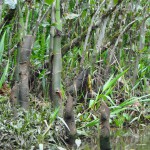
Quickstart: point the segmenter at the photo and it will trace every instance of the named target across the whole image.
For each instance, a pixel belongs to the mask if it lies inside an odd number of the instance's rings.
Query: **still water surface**
[[[128,128],[125,130],[112,130],[111,138],[112,150],[150,150],[150,125],[149,127],[145,127],[141,129],[134,129]]]

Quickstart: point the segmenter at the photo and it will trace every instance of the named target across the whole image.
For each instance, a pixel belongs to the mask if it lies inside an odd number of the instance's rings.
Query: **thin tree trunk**
[[[61,77],[62,65],[61,50],[61,36],[59,32],[60,31],[58,31],[55,36],[54,39],[54,43],[53,58],[53,65],[52,80],[52,95],[55,107],[60,107],[60,111],[62,111],[62,104],[61,89]]]
[[[19,103],[19,83],[20,79],[19,77],[20,67],[20,63],[19,65],[20,61],[20,57],[21,45],[19,41],[19,44],[17,46],[17,56],[16,61],[15,76],[15,82],[12,88],[12,94],[11,92],[12,96],[11,95],[12,99],[12,103],[13,105]],[[23,18],[22,13],[20,8],[20,4],[19,2],[17,9],[19,13],[19,16],[17,20],[18,22],[17,31],[18,29],[19,37],[20,41],[21,41],[24,35],[23,26],[24,26],[23,22]]]
[[[52,93],[52,79],[53,65],[52,63],[53,59],[53,55],[54,41],[54,37],[55,27],[53,26],[51,26],[50,33],[50,42],[49,57],[49,69],[50,73],[49,82],[49,95],[51,102],[53,100]],[[53,3],[52,7],[51,20],[51,24],[55,23],[55,8],[54,10],[55,6],[55,3]]]
[[[101,122],[100,138],[100,149],[103,150],[111,150],[110,137],[110,126],[109,122],[110,116],[110,111],[108,107],[105,102],[102,101],[101,104],[100,109],[101,115],[101,120],[100,118]]]
[[[73,97],[69,94],[65,108],[64,113],[64,119],[69,128],[70,129],[66,128],[66,133],[68,140],[67,138],[67,143],[72,147],[75,143],[76,127],[74,113],[73,109],[74,111],[74,106]]]
[[[28,108],[29,104],[29,80],[28,82],[29,78],[29,60],[31,52],[31,47],[33,42],[33,38],[34,39],[32,35],[28,35],[23,38],[23,41],[21,45],[20,57],[20,61],[19,62],[20,66],[19,79],[20,77],[19,86],[19,102],[22,107],[26,109]]]
[[[54,38],[54,45],[53,49],[52,66],[53,64],[52,69],[52,99],[54,103],[54,107],[59,107],[60,109],[60,116],[63,116],[63,108],[62,103],[61,86],[61,80],[62,64],[61,47],[61,38],[62,26],[60,16],[60,0],[56,0],[56,24],[57,22]]]

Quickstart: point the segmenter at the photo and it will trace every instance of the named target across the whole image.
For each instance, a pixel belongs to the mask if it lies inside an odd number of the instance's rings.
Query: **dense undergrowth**
[[[21,108],[19,106],[15,108],[12,107],[9,101],[9,96],[1,96],[0,99],[0,135],[1,139],[0,148],[7,149],[44,149],[58,149],[62,150],[66,148],[67,144],[65,141],[66,138],[64,133],[66,125],[63,118],[58,117],[58,110],[52,110],[49,103],[45,101],[36,100],[31,95],[31,105],[28,111]],[[149,110],[150,112],[148,103],[150,99],[150,95],[139,97],[133,97],[117,105],[110,104],[111,115],[110,116],[110,121],[111,127],[119,127],[123,128],[134,127],[138,128],[143,127],[150,121]],[[75,148],[83,149],[90,148],[90,145],[96,145],[95,150],[98,146],[97,142],[100,123],[99,118],[99,111],[91,99],[88,104],[90,106],[86,106],[81,103],[76,104],[75,119],[77,127],[76,144]],[[88,140],[91,144],[86,144]],[[96,102],[99,103],[99,101]]]
[[[67,143],[66,131],[67,125],[63,118],[63,114],[59,115],[59,109],[55,109],[50,96],[52,92],[50,89],[52,76],[50,67],[53,65],[52,61],[55,56],[51,50],[55,49],[58,45],[62,55],[56,52],[55,54],[59,54],[59,59],[55,61],[56,73],[60,73],[55,81],[61,87],[56,92],[63,101],[63,109],[68,98],[69,87],[73,87],[74,91],[71,93],[74,101],[74,113],[77,132],[75,136],[75,142],[74,149],[97,150],[99,146],[98,140],[101,126],[100,117],[101,110],[100,109],[101,103],[104,101],[110,109],[110,118],[109,120],[111,128],[138,128],[145,127],[150,121],[150,54],[150,45],[149,41],[150,37],[150,31],[149,4],[146,0],[140,1],[123,1],[121,0],[109,2],[92,0],[87,2],[81,0],[78,5],[74,0],[62,2],[62,10],[60,11],[62,19],[63,29],[54,36],[52,32],[53,27],[62,28],[59,25],[60,21],[53,22],[52,18],[53,8],[52,4],[54,1],[44,0],[46,1],[35,1],[31,4],[30,1],[20,1],[14,9],[9,9],[8,5],[4,4],[3,10],[0,16],[0,112],[0,149],[13,150],[17,149],[64,150],[70,148]],[[30,83],[25,82],[29,89],[29,108],[26,110],[16,104],[20,99],[12,102],[13,88],[16,82],[22,83],[18,76],[20,75],[18,66],[24,66],[19,62],[20,56],[20,49],[27,50],[21,44],[26,34],[30,34],[35,35],[33,45],[29,49],[31,54],[26,67],[30,70],[26,73]],[[57,36],[62,33],[61,40],[55,42],[55,47],[51,48],[52,38]],[[86,79],[80,77],[77,85],[77,79],[83,71],[88,72]],[[51,15],[46,12],[52,11]],[[53,78],[57,76],[54,72]],[[62,69],[60,64],[62,59]]]

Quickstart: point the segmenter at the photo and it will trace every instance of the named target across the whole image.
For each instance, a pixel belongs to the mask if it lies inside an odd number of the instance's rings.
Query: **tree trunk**
[[[53,100],[52,93],[52,79],[53,65],[52,63],[53,59],[53,55],[54,41],[54,37],[55,27],[53,26],[51,26],[50,33],[50,42],[49,57],[49,69],[50,73],[49,80],[49,95],[51,102]],[[55,11],[54,7],[55,9],[55,4],[54,2],[52,6],[51,19],[51,24],[54,24],[55,22]]]
[[[60,109],[59,115],[62,117],[63,115],[63,106],[62,102],[61,87],[61,80],[62,64],[61,47],[61,39],[62,29],[62,25],[60,17],[60,0],[56,0],[56,9],[55,7],[56,12],[54,13],[56,13],[55,17],[57,25],[56,24],[55,31],[54,40],[53,55],[51,56],[52,58],[51,57],[52,63],[52,98],[54,106],[55,107],[59,107]]]
[[[21,47],[20,58],[19,65],[20,63],[19,81],[20,79],[19,84],[19,102],[22,107],[26,109],[28,108],[29,104],[29,80],[28,82],[29,76],[29,60],[31,52],[31,48],[33,41],[33,37],[32,35],[28,35],[24,37],[23,40]]]
[[[64,113],[64,119],[70,130],[70,132],[67,127],[66,129],[66,133],[68,140],[67,138],[67,143],[72,147],[75,143],[76,127],[75,123],[74,110],[73,112],[74,106],[73,97],[69,94],[65,108]]]
[[[57,32],[54,38],[54,45],[52,65],[53,65],[52,80],[52,95],[55,108],[56,107],[60,107],[60,114],[64,114],[62,112],[62,103],[61,88],[61,75],[62,67],[61,48],[61,36],[59,32]]]
[[[110,115],[110,111],[108,107],[105,102],[102,102],[101,105],[100,109],[101,115],[101,123],[100,138],[100,149],[103,150],[111,150],[110,139],[110,126],[109,121]]]

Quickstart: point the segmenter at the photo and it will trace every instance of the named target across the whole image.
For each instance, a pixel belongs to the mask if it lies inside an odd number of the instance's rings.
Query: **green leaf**
[[[2,85],[4,82],[7,76],[9,67],[9,59],[8,61],[2,76],[0,80],[0,87],[1,89]]]
[[[114,4],[116,5],[118,2],[118,0],[113,0]]]
[[[72,13],[66,13],[64,17],[66,19],[71,20],[79,17],[81,15]]]
[[[112,98],[106,95],[106,98],[110,101],[113,106],[117,106],[116,105],[112,99],[110,99]]]
[[[55,16],[57,25],[56,28],[57,30],[62,31],[62,22],[60,16],[60,0],[56,0],[56,11]]]
[[[113,74],[105,84],[103,87],[103,92],[110,87],[110,81],[112,80],[113,76]]]
[[[130,124],[139,119],[137,118],[139,117],[137,117],[133,118],[130,122]]]
[[[46,22],[44,22],[40,25],[45,28],[46,27],[51,25],[49,23],[45,21]]]
[[[85,127],[91,127],[99,123],[99,119],[96,119],[86,124]]]
[[[45,0],[45,3],[49,5],[50,5],[55,1],[53,0]]]
[[[3,103],[7,101],[8,99],[8,97],[6,96],[1,96],[0,94],[0,103]]]
[[[121,108],[117,109],[111,112],[111,115],[118,114],[123,111],[127,109],[128,108]]]
[[[95,100],[90,100],[89,104],[89,108],[92,108],[95,104]]]
[[[150,99],[145,99],[143,100],[138,100],[141,102],[150,102]]]
[[[48,132],[52,126],[52,124],[56,119],[59,112],[59,108],[56,108],[53,114],[51,114],[50,118],[51,116],[50,121],[50,123],[46,130],[43,134],[42,137],[46,137],[45,136]]]
[[[125,74],[128,70],[127,68],[126,70],[121,73],[118,75],[113,79],[112,80],[113,76],[113,74],[105,84],[103,87],[103,91],[101,92],[104,92],[108,89],[114,86],[119,78]]]
[[[118,106],[122,107],[126,107],[133,104],[136,100],[137,102],[137,99],[135,98],[131,99],[125,101]]]
[[[1,61],[4,49],[4,43],[6,32],[5,32],[2,37],[1,41],[0,42],[0,64],[1,62]]]
[[[66,127],[69,131],[70,131],[70,130],[64,119],[60,117],[57,118],[60,119],[60,120]]]
[[[130,119],[130,115],[126,113],[123,113],[123,115],[127,121],[128,120]]]
[[[146,21],[146,25],[149,26],[150,26],[150,19],[149,17]]]
[[[83,126],[78,128],[79,129],[86,127],[91,127],[99,123],[100,120],[98,119],[96,119],[92,121],[87,123],[87,124]]]
[[[19,4],[19,26],[20,24],[19,31],[19,35],[20,41],[22,39],[25,34],[25,29],[24,31],[25,25],[23,15],[22,9],[21,8]]]
[[[85,130],[81,130],[77,129],[77,134],[80,135],[88,136],[88,134]]]
[[[55,121],[59,112],[59,108],[56,108],[54,112],[51,116],[50,123],[51,121],[51,123]]]
[[[150,115],[146,115],[144,116],[146,119],[150,119]]]

